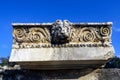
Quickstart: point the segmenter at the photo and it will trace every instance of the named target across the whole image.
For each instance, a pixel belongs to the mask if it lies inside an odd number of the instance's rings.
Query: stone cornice
[[[50,26],[54,23],[12,23],[12,26]],[[94,25],[92,26],[97,25],[112,25],[114,23],[110,22],[84,22],[86,23],[82,22],[84,23],[70,23],[73,25],[81,25],[79,26],[86,25],[86,26],[91,25],[91,26]]]

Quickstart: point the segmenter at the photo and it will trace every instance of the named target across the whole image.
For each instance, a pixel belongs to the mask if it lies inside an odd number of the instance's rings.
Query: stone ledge
[[[78,68],[78,69],[82,67],[89,66],[87,67],[94,65],[96,67],[101,66],[99,65],[105,64],[108,60],[114,56],[114,51],[113,47],[70,47],[72,48],[68,47],[70,48],[35,48],[31,49],[33,48],[21,49],[12,49],[11,57],[10,58],[10,62],[16,62],[20,64],[22,66],[26,68],[28,67],[28,69],[34,69],[32,68],[36,69],[40,68],[38,69],[44,68],[48,69],[48,67],[52,69],[56,69],[60,68],[61,69],[65,69],[69,68],[73,69],[73,67]],[[42,66],[43,65],[45,66]]]
[[[12,26],[50,26],[54,23],[12,23]],[[81,23],[70,23],[73,25],[112,25],[114,23],[110,22],[85,22]]]
[[[113,47],[69,47],[65,48],[35,48],[31,49],[33,48],[21,49],[12,49],[12,51],[10,59],[11,62],[15,62],[13,61],[17,62],[24,61],[22,62],[27,61],[54,61],[69,60],[67,61],[72,60],[106,60],[110,58],[114,57],[114,51]]]

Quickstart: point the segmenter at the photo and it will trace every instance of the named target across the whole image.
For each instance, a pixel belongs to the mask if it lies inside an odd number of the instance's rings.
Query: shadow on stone
[[[51,79],[77,79],[90,73],[95,69],[81,69],[83,70],[79,69],[73,69],[75,70],[71,69],[67,69],[69,70],[6,70],[3,75],[3,80],[36,80]]]

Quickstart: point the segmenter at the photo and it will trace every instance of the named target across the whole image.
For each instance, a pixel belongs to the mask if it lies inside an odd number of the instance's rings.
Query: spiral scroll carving
[[[100,31],[101,35],[105,36],[109,36],[111,33],[111,31],[109,27],[101,27]]]
[[[79,39],[83,42],[94,42],[95,37],[95,33],[90,29],[86,28],[83,28],[80,33],[81,38]]]
[[[34,43],[37,42],[42,43],[40,42],[45,43],[50,42],[50,36],[48,30],[45,28],[15,28],[13,34],[14,32],[14,35],[15,41],[19,43],[20,42],[25,42],[29,43],[30,42]]]
[[[41,35],[40,34],[42,33],[38,32],[35,32],[29,35],[29,37],[30,41],[32,42],[36,41],[34,42],[39,41],[41,40]]]
[[[14,44],[19,45],[17,46],[24,45],[23,48],[26,44],[26,47],[31,46],[31,47],[35,45],[34,44],[38,47],[38,46],[42,47],[41,46],[45,47],[46,46],[63,46],[63,45],[72,46],[74,45],[77,46],[81,45],[86,46],[97,44],[103,45],[109,45],[107,44],[111,43],[111,34],[112,30],[111,29],[111,25],[105,24],[106,25],[102,24],[103,25],[99,24],[100,25],[94,24],[95,25],[89,24],[77,24],[71,23],[67,20],[61,21],[63,20],[57,20],[55,23],[51,24],[44,24],[36,25],[36,24],[32,26],[33,25],[28,25],[22,26],[24,25],[18,26],[20,25],[16,26],[15,24],[13,33],[14,39]]]
[[[17,28],[14,30],[14,34],[18,37],[19,37],[19,38],[24,36],[25,32],[26,31],[22,28]]]
[[[51,41],[49,39],[49,37],[48,32],[45,30],[41,28],[34,28],[30,29],[30,31],[29,38],[31,42],[43,42],[43,43]]]
[[[26,35],[25,36],[26,32],[24,28],[15,28],[13,34],[14,32],[15,39],[16,41],[21,42],[25,41]]]

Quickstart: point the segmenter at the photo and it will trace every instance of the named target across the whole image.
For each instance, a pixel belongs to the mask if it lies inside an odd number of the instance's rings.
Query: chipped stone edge
[[[50,26],[54,23],[12,23],[12,26]],[[71,25],[112,25],[114,23],[110,22],[91,22],[87,23],[88,22],[84,23],[71,23]]]

